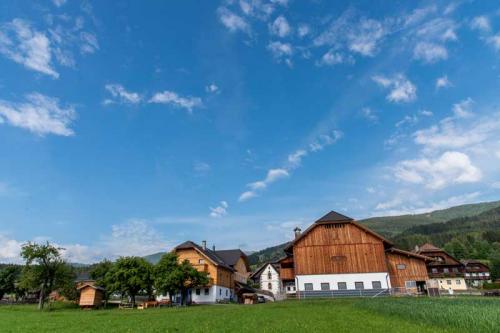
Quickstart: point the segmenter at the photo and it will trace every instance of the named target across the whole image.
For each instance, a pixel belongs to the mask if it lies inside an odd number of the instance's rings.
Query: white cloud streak
[[[197,97],[187,96],[189,97],[183,97],[179,95],[175,92],[166,90],[167,91],[159,92],[154,94],[149,101],[149,103],[162,104],[172,105],[172,106],[186,109],[190,114],[194,108],[198,108],[203,106],[201,98]]]
[[[389,77],[378,75],[372,77],[373,81],[385,88],[390,88],[390,91],[386,98],[388,101],[396,103],[405,103],[410,102],[415,100],[417,96],[416,94],[417,90],[416,86],[410,81],[402,74],[398,74],[392,77]]]

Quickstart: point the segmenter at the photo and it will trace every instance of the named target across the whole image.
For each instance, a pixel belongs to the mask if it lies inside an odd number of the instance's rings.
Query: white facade
[[[297,286],[299,291],[310,291],[333,290],[343,290],[341,289],[349,290],[360,289],[361,285],[365,289],[380,289],[378,288],[386,289],[391,287],[389,275],[386,271],[379,273],[364,273],[342,274],[330,274],[308,275],[296,275]]]
[[[296,291],[296,287],[295,282],[287,282],[283,284],[283,289],[286,295],[287,294],[295,294],[297,290]]]
[[[190,296],[192,302],[199,304],[205,304],[216,303],[219,301],[229,301],[234,299],[234,290],[224,287],[215,285],[208,287],[200,287],[192,289]],[[160,300],[169,299],[168,295],[159,295],[156,300]],[[177,297],[181,297],[178,294]]]
[[[272,292],[275,296],[276,295],[280,294],[281,290],[281,282],[279,274],[272,264],[267,264],[263,269],[260,276],[260,289]]]
[[[465,281],[464,278],[460,277],[445,277],[443,278],[436,278],[434,279],[439,286],[440,289],[445,290],[467,290],[467,286]]]

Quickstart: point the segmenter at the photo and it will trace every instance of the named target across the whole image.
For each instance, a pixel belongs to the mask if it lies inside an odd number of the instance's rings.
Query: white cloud
[[[378,122],[378,116],[371,108],[365,107],[361,109],[361,115],[366,119],[372,122]]]
[[[342,132],[335,130],[329,134],[325,134],[319,135],[317,139],[313,140],[309,145],[309,150],[312,152],[316,152],[324,149],[325,147],[335,143],[341,138],[342,138],[343,134]]]
[[[26,94],[26,101],[21,103],[16,103],[0,100],[0,119],[13,126],[23,128],[39,135],[52,134],[66,136],[70,136],[74,134],[73,130],[69,127],[76,116],[74,108],[70,106],[66,107],[59,106],[59,99],[50,97],[37,93]]]
[[[433,112],[428,110],[422,110],[418,112],[420,113],[419,114],[423,115],[424,116],[429,117],[433,116]]]
[[[353,62],[352,58],[347,59],[340,53],[333,50],[330,50],[322,56],[321,60],[316,63],[319,65],[323,65],[332,66],[343,63],[347,61],[349,62]]]
[[[221,201],[219,205],[220,206],[218,206],[214,208],[210,207],[210,217],[217,218],[218,218],[228,215],[227,210],[229,206],[227,202],[225,201]]]
[[[497,34],[495,35],[487,38],[488,45],[489,43],[496,51],[500,51],[500,34]]]
[[[271,52],[276,59],[287,58],[288,56],[288,58],[292,56],[293,51],[292,47],[290,43],[284,43],[277,41],[273,41],[275,42],[270,42],[267,47],[270,52],[271,50]]]
[[[80,37],[82,44],[80,45],[80,49],[82,53],[87,54],[91,54],[95,53],[95,51],[99,49],[99,44],[97,38],[94,34],[87,32],[84,31],[80,33]]]
[[[284,16],[280,15],[270,24],[269,29],[271,34],[282,38],[287,36],[291,33],[291,28],[287,20]]]
[[[219,93],[220,91],[219,87],[216,84],[212,83],[205,87],[206,92],[210,93],[215,94]]]
[[[311,30],[309,25],[305,24],[301,23],[303,24],[299,24],[297,31],[298,36],[301,38],[302,38],[310,34]]]
[[[29,23],[21,19],[14,19],[13,21],[3,26],[0,31],[0,53],[17,63],[21,64],[30,69],[53,77],[58,79],[59,75],[53,68],[51,62],[51,44],[49,38],[43,33],[31,28]]]
[[[432,43],[426,42],[418,42],[414,49],[413,56],[416,60],[421,60],[426,63],[434,63],[440,60],[445,60],[448,58],[448,54],[447,49],[443,46],[439,44]]]
[[[253,198],[257,196],[257,193],[254,191],[244,191],[239,197],[238,201],[243,202],[244,202]]]
[[[402,74],[398,74],[392,77],[389,77],[378,75],[372,77],[373,81],[385,88],[390,88],[391,90],[386,97],[387,101],[398,103],[406,102],[410,102],[416,99],[416,95],[417,89],[415,85],[411,82]]]
[[[453,184],[470,183],[481,181],[482,175],[480,169],[473,165],[470,160],[469,156],[463,153],[455,151],[446,151],[438,158],[433,160],[425,158],[410,160],[406,160],[399,162],[395,169],[395,177],[405,182],[419,184],[423,184],[430,189],[441,189]]]
[[[67,0],[52,0],[52,2],[53,2],[55,6],[60,7],[65,4]]]
[[[471,29],[476,30],[482,31],[483,32],[487,32],[491,31],[491,26],[490,21],[488,17],[483,15],[484,16],[477,16],[473,18],[470,24]]]
[[[241,194],[238,200],[241,202],[246,201],[252,198],[257,196],[259,191],[266,189],[268,185],[277,181],[278,180],[289,177],[289,172],[285,169],[280,168],[276,169],[272,169],[268,170],[267,174],[265,179],[251,183],[246,185],[251,189],[248,191],[246,191]]]
[[[308,152],[306,150],[300,149],[296,151],[288,156],[288,163],[289,163],[291,168],[295,168],[299,166],[300,166],[303,157],[307,156]]]
[[[451,82],[445,74],[444,76],[437,78],[436,81],[435,85],[436,89],[447,88],[452,86],[452,84]]]
[[[386,32],[384,28],[381,23],[375,20],[371,19],[362,19],[358,24],[355,29],[350,31],[348,34],[348,39],[349,49],[364,56],[374,56],[377,50],[377,46],[381,39],[385,36]]]
[[[208,163],[204,162],[196,162],[195,164],[194,162],[193,169],[194,171],[200,174],[203,174],[208,172],[211,170],[211,166]]]
[[[237,15],[230,10],[224,7],[220,7],[217,11],[219,19],[224,26],[229,29],[230,32],[234,32],[241,31],[250,34],[250,27],[246,20],[240,16]]]
[[[20,253],[22,246],[25,243],[12,239],[8,238],[6,235],[0,234],[0,262],[5,263],[15,263],[19,264],[22,262],[20,257]]]
[[[122,85],[118,84],[107,84],[106,83],[105,88],[114,98],[118,98],[120,102],[132,104],[136,104],[141,102],[142,98],[138,93],[132,92],[127,91]],[[106,99],[105,104],[113,103],[113,101],[111,100],[107,100]]]
[[[436,18],[427,22],[418,28],[415,32],[416,36],[427,41],[441,42],[454,41],[458,39],[456,33],[457,25],[452,19],[446,18]]]
[[[459,118],[466,118],[472,115],[471,109],[472,107],[473,101],[470,97],[466,99],[461,101],[460,102],[453,105],[453,111],[455,116]]]
[[[172,106],[183,108],[191,112],[193,108],[202,107],[203,105],[201,98],[197,97],[181,97],[176,93],[172,91],[163,91],[165,92],[160,92],[153,95],[153,96],[149,101],[149,103],[165,104],[174,105]]]
[[[367,187],[366,190],[368,193],[372,194],[376,192],[375,188],[371,187]]]
[[[271,3],[267,3],[266,1],[258,0],[239,0],[239,5],[242,12],[247,16],[256,18],[265,22],[275,10],[274,4],[280,4],[280,1],[271,1]]]

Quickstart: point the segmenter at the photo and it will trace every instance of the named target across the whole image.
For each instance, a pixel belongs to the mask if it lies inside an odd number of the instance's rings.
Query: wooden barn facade
[[[104,289],[98,286],[96,286],[92,283],[85,283],[78,286],[77,289],[80,293],[79,306],[83,308],[97,308],[101,307],[103,302],[104,296]]]
[[[392,287],[408,288],[416,292],[425,289],[425,282],[428,278],[426,267],[426,261],[433,260],[424,256],[396,249],[390,241],[348,217],[333,211],[320,218],[302,233],[296,228],[295,238],[285,249],[287,257],[280,261],[281,265],[280,274],[284,286],[292,281],[300,296],[317,295],[326,295],[338,293],[348,294],[352,291],[361,295],[377,294]],[[287,267],[285,272],[283,264]]]

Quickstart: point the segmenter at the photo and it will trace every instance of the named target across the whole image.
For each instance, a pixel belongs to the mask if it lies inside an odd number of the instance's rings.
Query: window
[[[200,288],[196,289],[196,295],[200,295],[201,294],[201,290],[199,289]]]
[[[372,281],[372,289],[382,289],[381,282],[379,281]]]
[[[313,284],[311,283],[305,283],[304,286],[305,291],[311,291],[315,290],[313,288]]]
[[[204,290],[204,294],[207,295],[209,295],[209,288],[205,288]]]
[[[456,280],[456,284],[459,285],[461,284],[461,280]]]
[[[222,289],[219,289],[219,294],[222,295]]]
[[[296,291],[296,287],[294,286],[292,287],[293,291]]]
[[[228,295],[228,290],[226,288],[226,293],[225,293],[227,297]]]
[[[434,272],[434,274],[438,273],[438,269],[437,268],[433,268],[431,270],[433,274]]]
[[[328,283],[321,283],[321,290],[325,291],[330,290],[330,284]]]
[[[205,262],[205,260],[203,259],[198,259],[198,264],[204,264]]]
[[[268,283],[268,290],[272,290],[272,283]]]
[[[287,286],[287,291],[290,291],[291,290],[290,286]]]
[[[360,290],[364,289],[364,283],[362,282],[355,282],[355,289]]]
[[[407,289],[416,288],[416,281],[413,281],[409,280],[411,281],[405,281],[405,286]]]
[[[269,281],[270,280],[272,279],[272,273],[269,271],[267,275]]]
[[[449,268],[443,268],[443,273],[449,273]]]
[[[341,290],[345,290],[347,289],[347,285],[346,282],[338,282],[338,289]]]
[[[447,285],[451,285],[452,283],[452,281],[451,280],[447,280]]]
[[[398,270],[404,270],[406,269],[406,265],[404,264],[397,264],[396,267]]]
[[[452,267],[452,271],[455,273],[458,273],[458,268],[454,267],[453,269]]]

